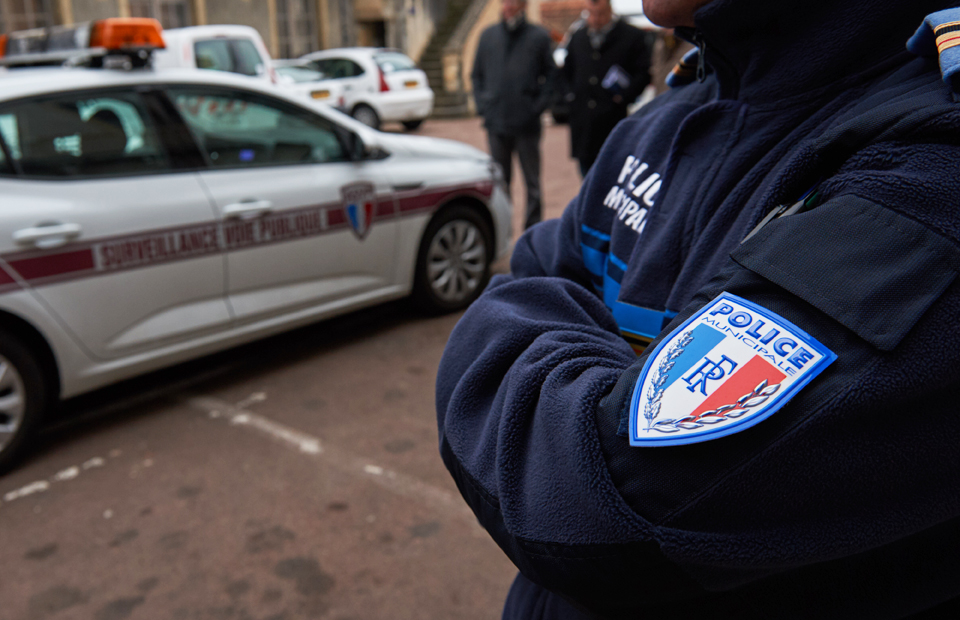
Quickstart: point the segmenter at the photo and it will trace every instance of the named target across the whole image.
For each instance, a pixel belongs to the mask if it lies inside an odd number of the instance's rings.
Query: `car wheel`
[[[369,106],[361,104],[354,108],[352,115],[358,121],[374,129],[379,129],[380,123],[380,119],[375,110]]]
[[[402,124],[405,129],[409,131],[413,131],[419,128],[423,124],[423,119],[417,119],[419,120],[403,121]]]
[[[422,239],[417,261],[413,295],[417,304],[430,313],[452,312],[466,307],[480,295],[489,280],[493,249],[492,237],[488,225],[477,211],[461,204],[443,210],[430,222]]]
[[[21,341],[6,331],[0,330],[0,474],[10,469],[27,448],[50,399],[47,379],[37,359]]]

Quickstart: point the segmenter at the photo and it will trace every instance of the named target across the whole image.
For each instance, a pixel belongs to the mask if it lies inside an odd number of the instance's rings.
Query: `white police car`
[[[129,68],[148,64],[148,50],[163,44],[153,20],[104,20],[69,30],[61,29],[41,35],[0,37],[3,64],[43,64],[78,42],[89,48],[69,62],[121,68],[60,67],[0,69],[0,415],[0,468],[7,467],[27,442],[44,410],[54,402],[131,376],[354,309],[411,294],[425,307],[438,312],[462,308],[476,297],[488,279],[490,262],[509,250],[511,206],[498,181],[498,171],[486,154],[456,142],[379,133],[328,107],[228,73]]]

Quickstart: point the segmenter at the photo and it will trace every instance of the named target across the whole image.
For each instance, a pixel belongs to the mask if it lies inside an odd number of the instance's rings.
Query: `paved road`
[[[39,449],[23,466],[0,480],[0,619],[5,620],[80,619],[285,620],[314,619],[498,619],[503,597],[516,571],[479,527],[456,492],[437,455],[433,387],[442,347],[458,316],[424,318],[403,303],[391,303],[197,361],[72,400],[42,436]],[[545,134],[546,216],[557,216],[578,187],[575,164],[567,159],[566,128],[550,127]],[[455,138],[481,146],[485,140],[477,120],[428,122],[419,133]]]

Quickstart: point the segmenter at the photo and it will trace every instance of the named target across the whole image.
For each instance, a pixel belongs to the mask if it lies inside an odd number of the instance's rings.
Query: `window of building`
[[[190,26],[192,22],[192,18],[189,0],[129,0],[130,13],[132,17],[150,17],[158,19],[164,28],[176,28]]]
[[[55,24],[55,16],[53,0],[0,0],[0,33],[10,32],[39,27],[51,26]]]
[[[280,58],[295,58],[316,50],[318,46],[317,31],[316,4],[314,0],[276,0],[278,44]]]

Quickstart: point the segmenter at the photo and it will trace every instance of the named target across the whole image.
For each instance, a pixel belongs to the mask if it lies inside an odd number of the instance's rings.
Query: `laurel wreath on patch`
[[[674,367],[676,359],[682,354],[684,349],[695,339],[689,331],[673,345],[666,353],[651,378],[651,384],[648,394],[647,402],[644,409],[644,418],[648,420],[647,430],[651,428],[653,421],[660,413],[661,403],[669,371]]]
[[[779,390],[782,384],[769,385],[765,378],[753,391],[741,397],[734,403],[724,405],[713,410],[704,412],[696,416],[692,416],[671,420],[663,420],[648,427],[663,433],[672,433],[681,430],[692,430],[701,428],[705,425],[715,424],[728,419],[741,417],[751,409],[764,403]]]

